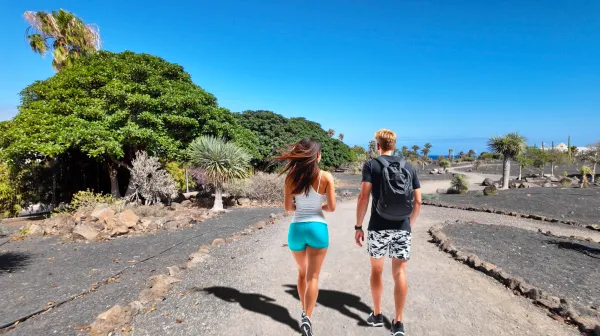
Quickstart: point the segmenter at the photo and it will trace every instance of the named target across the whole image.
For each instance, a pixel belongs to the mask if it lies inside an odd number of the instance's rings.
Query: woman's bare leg
[[[307,264],[306,275],[307,283],[305,297],[305,307],[307,316],[311,318],[318,296],[318,280],[321,269],[327,250],[326,248],[320,249],[314,249],[308,246],[306,251],[307,255]]]
[[[305,296],[307,284],[306,276],[307,268],[307,255],[306,250],[297,252],[293,251],[292,250],[292,254],[296,262],[298,267],[298,271],[297,288],[303,311],[305,311],[306,307],[305,302]]]

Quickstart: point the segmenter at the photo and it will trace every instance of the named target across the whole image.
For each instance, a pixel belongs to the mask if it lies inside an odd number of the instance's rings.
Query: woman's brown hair
[[[321,151],[321,147],[320,143],[311,138],[307,137],[290,146],[282,155],[274,158],[275,160],[282,161],[287,160],[285,167],[280,176],[287,173],[285,183],[292,188],[292,194],[296,195],[303,193],[307,195],[311,189],[313,181],[318,178],[319,172],[319,154]]]

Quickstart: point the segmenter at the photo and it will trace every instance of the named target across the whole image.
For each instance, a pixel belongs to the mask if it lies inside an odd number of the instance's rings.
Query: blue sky
[[[22,15],[25,10],[50,10],[62,8],[72,11],[85,21],[99,25],[104,49],[112,51],[129,50],[154,54],[184,66],[197,84],[216,95],[221,105],[235,111],[250,109],[268,109],[287,116],[303,116],[344,134],[346,143],[365,145],[377,129],[387,126],[399,134],[399,145],[423,144],[428,141],[434,145],[433,153],[445,153],[451,147],[458,151],[471,148],[482,151],[489,136],[519,131],[533,143],[566,141],[568,134],[579,146],[599,139],[600,112],[600,1],[514,1],[362,1],[346,0],[310,1],[181,1],[177,2],[155,1],[3,1],[0,5],[0,43],[4,48],[0,65],[0,121],[15,116],[19,91],[35,80],[53,75],[50,56],[44,59],[31,52],[24,38],[26,24]]]

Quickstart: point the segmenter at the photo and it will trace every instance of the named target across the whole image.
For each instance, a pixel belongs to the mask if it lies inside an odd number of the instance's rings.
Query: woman
[[[288,245],[298,266],[298,275],[297,288],[303,311],[301,321],[301,327],[302,335],[312,336],[312,327],[311,318],[318,294],[318,278],[327,250],[329,242],[328,230],[323,211],[334,212],[336,205],[333,176],[329,173],[321,171],[318,165],[321,159],[321,145],[313,139],[305,138],[290,147],[289,151],[276,159],[288,161],[281,175],[286,174],[284,193],[285,211],[295,211],[288,233]],[[326,205],[322,202],[325,195],[327,200]]]

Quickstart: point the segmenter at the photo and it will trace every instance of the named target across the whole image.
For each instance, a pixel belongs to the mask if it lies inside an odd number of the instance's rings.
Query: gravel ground
[[[492,209],[539,215],[562,220],[572,220],[582,224],[595,224],[600,222],[600,188],[528,188],[523,189],[499,190],[498,194],[493,196],[481,196],[472,194],[456,195],[440,195],[440,201],[444,203]]]
[[[457,248],[465,252],[476,254],[483,260],[497,265],[512,275],[524,278],[526,282],[561,297],[585,307],[600,307],[600,244],[551,237],[518,228],[492,225],[466,224],[447,225],[443,230]]]
[[[295,294],[296,268],[286,245],[288,218],[238,241],[212,250],[208,261],[197,268],[183,274],[183,281],[175,285],[169,296],[153,311],[136,317],[133,324],[135,336],[148,335],[297,335],[300,306]],[[428,242],[427,228],[459,213],[446,209],[425,207],[413,231],[413,252],[408,268],[409,293],[405,318],[408,335],[448,336],[459,335],[535,335],[556,336],[579,335],[575,328],[549,318],[544,311],[531,304],[529,300],[516,296],[494,280],[455,261]],[[368,281],[369,275],[368,258],[365,251],[354,244],[352,222],[355,216],[354,202],[342,202],[334,214],[327,216],[330,230],[330,246],[320,278],[320,293],[313,318],[314,330],[319,335],[384,335],[390,331],[364,326],[371,304]],[[389,262],[385,263],[383,309],[388,318],[393,312],[393,290]]]
[[[212,242],[215,238],[226,237],[245,228],[252,223],[267,219],[270,214],[281,212],[280,208],[249,208],[234,210],[190,228],[174,232],[158,231],[154,234],[120,238],[105,242],[60,244],[56,238],[39,239],[11,242],[0,247],[0,267],[11,271],[0,273],[2,284],[0,288],[0,323],[5,324],[45,307],[50,302],[58,302],[87,290],[94,284],[129,266],[133,266],[125,271],[117,280],[109,283],[98,290],[24,322],[8,333],[18,335],[34,335],[59,333],[63,335],[76,335],[74,327],[91,323],[96,316],[114,304],[126,303],[136,298],[145,282],[154,274],[163,273],[166,267],[183,263],[191,253],[197,251],[198,246]],[[138,261],[157,255],[144,263]]]

